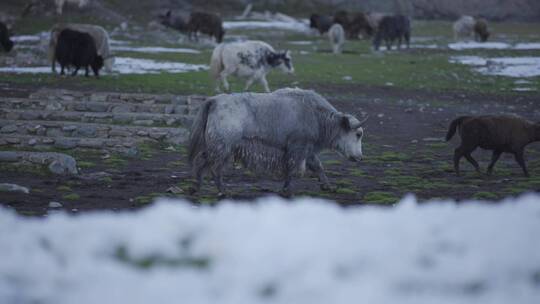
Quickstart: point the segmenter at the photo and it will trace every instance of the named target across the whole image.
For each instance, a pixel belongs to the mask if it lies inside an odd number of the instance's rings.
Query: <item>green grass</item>
[[[496,194],[492,192],[480,191],[482,192],[477,192],[471,196],[475,199],[482,200],[495,200],[499,199],[499,196]]]
[[[80,195],[76,193],[69,193],[71,194],[67,194],[61,197],[65,200],[74,201],[75,201],[80,199]]]
[[[390,192],[378,191],[368,192],[363,198],[363,202],[365,203],[378,204],[391,204],[396,203],[399,199],[397,196]]]
[[[63,192],[67,192],[72,191],[71,187],[70,187],[66,185],[60,185],[62,186],[58,186],[57,189],[56,187],[57,191]]]

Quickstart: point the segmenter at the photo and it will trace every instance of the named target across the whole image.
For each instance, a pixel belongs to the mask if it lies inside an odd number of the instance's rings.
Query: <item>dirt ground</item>
[[[454,147],[460,142],[458,137],[447,143],[443,141],[449,122],[460,115],[510,112],[531,119],[539,116],[538,96],[523,94],[518,97],[475,95],[455,92],[444,94],[384,87],[367,87],[355,85],[342,85],[336,86],[315,84],[311,87],[329,99],[338,110],[359,116],[370,115],[365,129],[364,148],[365,159],[358,163],[349,162],[333,152],[324,152],[321,156],[328,175],[337,190],[332,192],[320,191],[315,177],[308,174],[293,181],[294,197],[308,196],[332,199],[343,205],[366,204],[391,204],[407,193],[413,193],[425,201],[432,198],[479,199],[497,199],[530,191],[540,191],[540,143],[531,144],[526,151],[531,178],[526,179],[511,155],[503,155],[491,177],[475,173],[470,164],[462,159],[461,166],[464,176],[458,178],[453,172],[451,161]],[[30,187],[31,194],[1,193],[0,202],[26,215],[42,215],[51,210],[48,205],[53,201],[61,202],[65,210],[75,212],[98,209],[120,210],[144,207],[155,198],[163,196],[185,198],[195,203],[215,203],[217,192],[211,181],[207,181],[199,195],[194,196],[186,195],[192,182],[189,166],[186,161],[186,148],[182,146],[147,150],[142,157],[126,158],[118,162],[107,161],[102,154],[83,151],[70,153],[77,158],[82,172],[80,176],[54,176],[40,171],[3,168],[0,183],[13,183]],[[278,194],[282,183],[278,178],[258,175],[231,165],[226,171],[225,180],[230,197],[238,200]],[[12,86],[8,91],[3,83],[2,90],[18,96],[28,95],[32,91],[23,86]],[[485,170],[491,152],[477,150],[473,155]],[[173,185],[181,190],[168,191]]]

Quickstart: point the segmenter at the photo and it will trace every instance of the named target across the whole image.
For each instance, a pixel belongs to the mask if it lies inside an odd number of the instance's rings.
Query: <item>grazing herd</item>
[[[193,192],[199,191],[205,173],[210,173],[220,194],[224,194],[223,169],[229,161],[239,162],[251,170],[278,173],[284,178],[283,191],[286,195],[291,193],[291,181],[294,175],[309,170],[318,175],[321,189],[327,190],[332,188],[325,173],[318,155],[324,148],[336,151],[351,161],[362,160],[362,149],[363,125],[367,119],[359,120],[351,115],[339,112],[323,97],[312,91],[297,89],[280,89],[271,93],[266,77],[267,73],[273,69],[278,69],[286,73],[294,73],[290,51],[277,51],[264,41],[246,41],[222,43],[225,33],[222,20],[218,15],[205,12],[193,12],[188,15],[174,15],[169,10],[163,15],[159,16],[160,22],[164,25],[186,33],[190,39],[198,40],[198,32],[214,38],[218,44],[212,52],[210,63],[210,75],[216,83],[216,91],[231,91],[227,77],[232,76],[246,79],[244,91],[248,91],[253,83],[260,82],[267,94],[246,93],[218,95],[208,99],[201,106],[192,126],[189,147],[189,160],[193,168],[196,180]],[[479,165],[470,154],[478,147],[494,151],[487,172],[491,175],[494,165],[503,152],[512,153],[526,176],[529,176],[523,156],[524,147],[531,142],[540,141],[540,123],[531,123],[517,117],[501,116],[463,116],[452,121],[446,136],[448,142],[457,131],[461,138],[461,145],[455,149],[454,160],[455,172],[460,175],[459,162],[463,156],[479,171]],[[383,43],[389,51],[395,42],[399,50],[403,41],[409,49],[411,34],[411,24],[408,17],[401,15],[387,15],[372,13],[338,11],[332,16],[314,14],[309,17],[310,27],[317,30],[321,35],[327,34],[334,54],[341,54],[345,39],[372,38],[373,49],[378,50]],[[85,76],[89,76],[89,68],[97,78],[101,67],[111,72],[114,59],[110,50],[108,33],[102,26],[84,24],[59,23],[50,30],[49,55],[52,71],[56,74],[56,61],[61,65],[61,76],[69,68],[73,69],[71,74],[75,76],[80,68],[85,68]],[[483,43],[490,37],[486,20],[463,16],[453,24],[455,40],[473,38]],[[7,26],[0,22],[0,47],[7,52],[11,51],[13,44]],[[59,15],[65,3],[75,2],[81,7],[88,5],[89,0],[55,0]]]

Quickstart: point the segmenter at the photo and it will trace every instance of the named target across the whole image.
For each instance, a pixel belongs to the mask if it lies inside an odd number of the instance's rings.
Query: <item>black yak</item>
[[[186,26],[189,38],[192,39],[194,36],[197,40],[197,33],[200,32],[208,35],[215,38],[218,43],[222,42],[225,31],[224,31],[221,18],[215,14],[200,12],[193,12],[190,16],[189,22]]]
[[[99,71],[104,65],[103,57],[98,55],[95,43],[92,37],[90,34],[76,31],[69,29],[64,29],[59,34],[55,52],[55,59],[61,64],[61,75],[64,75],[64,69],[68,66],[72,66],[76,67],[72,74],[74,77],[82,66],[85,68],[85,76],[89,76],[89,71],[88,66],[91,66],[95,76],[99,78]]]
[[[380,46],[382,40],[384,40],[388,50],[391,50],[392,45],[394,40],[398,39],[397,46],[399,50],[401,46],[402,39],[404,39],[408,48],[409,48],[410,38],[410,22],[408,17],[401,15],[397,15],[393,16],[387,16],[383,17],[380,23],[373,41],[374,50],[378,50]]]
[[[9,31],[7,27],[4,23],[0,22],[0,44],[2,47],[6,52],[10,52],[12,49],[14,45],[13,41],[10,39],[10,35]]]

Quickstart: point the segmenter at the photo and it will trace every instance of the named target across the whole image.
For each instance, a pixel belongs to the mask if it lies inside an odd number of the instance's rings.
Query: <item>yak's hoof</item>
[[[285,198],[289,198],[292,197],[292,191],[289,189],[282,189],[279,194],[281,194],[279,195]]]
[[[229,197],[229,195],[225,192],[219,192],[217,195],[218,199],[225,199]]]
[[[196,187],[193,187],[193,186],[189,188],[188,191],[189,195],[193,195],[197,193],[200,190]]]

